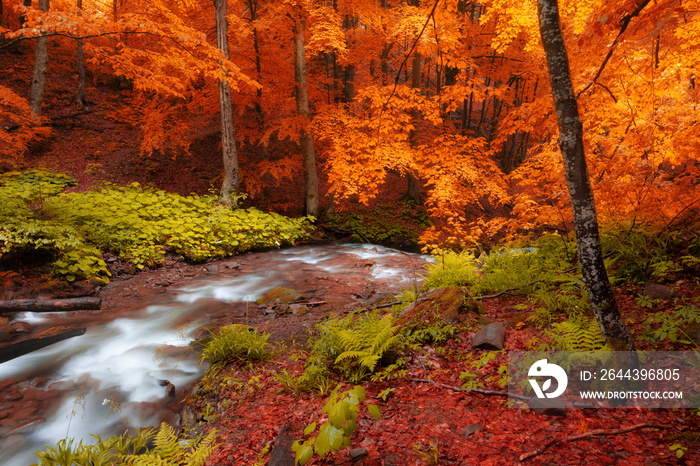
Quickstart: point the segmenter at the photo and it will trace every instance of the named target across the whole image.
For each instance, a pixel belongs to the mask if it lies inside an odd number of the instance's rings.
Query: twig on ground
[[[539,279],[530,282],[521,286],[509,288],[499,292],[491,295],[487,295],[479,296],[472,298],[475,300],[490,299],[495,298],[511,291],[514,291],[531,285],[542,281],[543,280]]]
[[[467,390],[456,386],[445,384],[428,379],[413,378],[409,378],[410,381],[434,384],[435,385],[455,391],[468,393],[473,392],[486,395],[493,395],[504,396],[516,399],[527,401],[531,398],[529,397],[503,391],[488,390],[473,388],[474,389]]]
[[[554,439],[535,450],[520,456],[519,460],[524,461],[539,455],[554,444],[562,442],[570,442],[596,436],[617,435],[627,433],[636,430],[646,428],[665,429],[674,428],[669,425],[643,423],[619,429],[598,429],[583,433],[567,437]]]

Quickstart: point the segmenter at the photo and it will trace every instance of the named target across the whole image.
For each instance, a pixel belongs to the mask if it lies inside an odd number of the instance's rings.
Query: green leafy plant
[[[443,251],[440,255],[434,256],[434,262],[428,266],[428,273],[423,286],[424,289],[431,289],[452,286],[471,286],[477,283],[478,277],[477,272],[478,268],[474,257],[471,253],[467,252],[456,253],[452,251]]]
[[[310,364],[324,364],[329,368],[341,374],[345,379],[355,383],[364,379],[373,373],[382,357],[390,350],[399,346],[402,342],[402,335],[398,333],[399,326],[394,324],[394,315],[389,313],[383,316],[377,313],[369,313],[360,315],[352,314],[343,318],[330,319],[317,325],[317,329],[319,337],[314,341],[309,359]]]
[[[316,454],[322,457],[328,453],[337,451],[342,448],[350,445],[352,435],[358,429],[356,420],[360,409],[360,404],[366,400],[366,392],[361,386],[357,385],[352,389],[339,393],[340,384],[331,393],[322,411],[328,417],[328,421],[320,426],[316,435],[317,422],[314,422],[305,428],[304,435],[308,437],[306,441],[296,440],[291,447],[295,454],[295,465],[304,465]],[[375,419],[380,419],[381,413],[377,405],[366,404],[367,410]]]
[[[421,461],[426,463],[430,465],[437,465],[439,462],[439,449],[437,441],[432,442],[426,447],[416,444],[413,445],[413,449],[418,455]]]
[[[553,330],[547,334],[551,337],[552,346],[556,349],[563,351],[596,351],[602,349],[605,345],[605,340],[596,321],[574,318],[558,323],[553,323]]]
[[[673,453],[674,451],[677,458],[678,459],[682,458],[687,450],[687,447],[685,447],[678,443],[669,446],[669,448]]]
[[[46,448],[35,453],[39,460],[36,466],[69,466],[126,464],[137,465],[160,465],[203,466],[215,447],[216,432],[212,431],[207,435],[188,440],[184,440],[178,437],[172,427],[163,422],[158,430],[151,428],[141,428],[133,434],[124,434],[103,439],[98,435],[93,435],[97,442],[93,444],[85,443],[81,440],[76,444],[73,438],[62,439],[53,446],[47,443]]]
[[[292,219],[273,213],[267,214],[252,208],[233,210],[217,204],[214,196],[184,196],[141,186],[137,182],[125,187],[107,184],[94,191],[62,193],[65,188],[76,184],[72,178],[56,173],[29,171],[0,174],[0,259],[8,255],[42,254],[53,261],[53,273],[71,280],[98,276],[107,282],[109,273],[101,255],[102,251],[111,251],[140,268],[162,265],[166,251],[176,253],[191,261],[202,261],[255,249],[273,248],[291,244],[309,235],[309,218]]]
[[[484,378],[485,367],[494,362],[498,356],[504,354],[504,351],[489,351],[484,353],[470,363],[470,369],[461,373],[459,377],[463,382],[461,389],[468,392],[476,388],[483,387],[484,383],[479,380]],[[501,364],[498,368],[499,379],[494,376],[489,376],[486,380],[497,382],[499,385],[504,386],[507,384],[507,366]]]
[[[264,332],[259,332],[251,327],[239,324],[234,324],[219,328],[200,353],[200,361],[209,360],[212,369],[216,369],[230,363],[249,363],[255,361],[263,361],[269,358],[271,353],[267,348],[267,341],[270,335]]]
[[[636,283],[643,283],[651,279],[664,279],[670,274],[678,271],[682,268],[675,262],[673,257],[681,247],[682,241],[677,233],[666,230],[658,231],[638,225],[634,226],[620,225],[606,229],[601,236],[601,240],[605,254],[612,256],[608,262],[612,280],[629,280]]]
[[[675,343],[680,343],[689,345],[693,344],[688,335],[685,334],[683,329],[693,324],[700,324],[700,309],[693,306],[678,305],[671,313],[662,311],[649,315],[646,319],[646,324],[642,331],[641,339],[647,343],[657,345],[665,340]]]

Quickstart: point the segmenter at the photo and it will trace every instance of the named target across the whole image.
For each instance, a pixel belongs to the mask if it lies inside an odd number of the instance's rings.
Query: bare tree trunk
[[[0,27],[4,27],[5,25],[4,15],[3,8],[3,4],[2,0],[0,0]],[[1,37],[0,40],[2,39]]]
[[[297,111],[304,119],[301,135],[301,146],[304,160],[305,176],[305,205],[306,215],[317,216],[319,209],[319,187],[316,162],[312,135],[308,127],[310,113],[307,90],[307,81],[304,36],[304,21],[300,18],[297,22],[294,41],[294,60],[296,87],[295,92]]]
[[[76,104],[78,109],[82,109],[84,106],[85,82],[84,60],[83,53],[83,40],[78,38],[77,45],[77,60],[78,82],[78,89],[76,97]],[[82,14],[82,0],[77,0],[77,7],[79,11],[79,14]]]
[[[559,144],[563,159],[567,184],[571,200],[578,253],[583,276],[596,319],[609,344],[615,349],[634,350],[635,346],[617,306],[614,293],[604,266],[593,193],[588,175],[583,143],[583,128],[571,79],[568,58],[560,26],[557,0],[538,0],[539,27],[546,56],[551,86],[559,127]]]
[[[48,38],[43,34],[36,39],[36,50],[34,71],[30,97],[30,105],[31,111],[36,115],[40,117],[44,94],[45,81],[48,63]],[[48,12],[50,5],[49,0],[39,0],[39,7],[41,11]]]
[[[235,127],[233,121],[233,113],[230,84],[224,79],[219,79],[219,94],[221,121],[222,147],[224,171],[224,177],[219,199],[223,204],[237,207],[235,197],[232,198],[231,193],[238,194],[240,181],[238,164]],[[227,16],[227,5],[226,0],[214,0],[216,15],[217,46],[223,53],[226,59],[230,57],[227,33],[228,27]]]
[[[422,203],[422,199],[419,190],[419,182],[416,176],[411,172],[406,173],[407,183],[407,191],[403,199],[411,200],[420,206]],[[412,64],[411,87],[415,89],[420,89],[421,85],[421,55],[416,51]],[[409,139],[411,146],[415,146],[416,130],[410,130]],[[416,112],[413,112],[413,118],[417,119],[418,116]]]

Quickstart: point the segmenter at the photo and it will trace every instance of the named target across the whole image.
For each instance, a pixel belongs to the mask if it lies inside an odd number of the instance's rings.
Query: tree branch
[[[559,439],[554,439],[542,446],[542,447],[520,456],[519,460],[524,461],[539,455],[553,445],[560,442],[570,442],[596,436],[618,435],[630,432],[636,430],[645,428],[666,429],[674,428],[670,425],[652,424],[648,424],[644,423],[618,429],[598,429],[583,433]]]
[[[592,81],[576,94],[577,99],[585,92],[595,84],[598,78],[599,78],[612,55],[616,46],[619,42],[621,37],[626,30],[633,18],[639,15],[644,8],[649,4],[651,0],[642,0],[634,11],[623,17],[620,23],[621,25],[620,30],[618,34],[610,47],[606,56],[600,66]]]
[[[531,398],[526,396],[507,392],[503,391],[487,390],[483,389],[473,388],[469,390],[463,389],[459,387],[441,383],[428,379],[412,378],[408,378],[408,380],[416,382],[424,383],[428,383],[445,388],[458,392],[466,392],[464,393],[474,392],[485,395],[489,395],[504,396],[520,400],[527,401]]]

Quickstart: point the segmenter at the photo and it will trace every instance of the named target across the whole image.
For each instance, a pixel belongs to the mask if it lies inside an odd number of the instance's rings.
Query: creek
[[[17,318],[36,326],[48,323],[77,322],[88,326],[85,335],[73,338],[0,365],[0,464],[7,466],[26,466],[37,461],[34,452],[67,437],[93,444],[92,434],[106,436],[123,433],[126,428],[157,424],[164,420],[176,425],[180,422],[180,401],[188,387],[201,377],[205,369],[190,346],[206,326],[245,323],[265,327],[274,340],[304,339],[316,322],[326,314],[367,306],[378,299],[421,284],[426,257],[371,245],[322,245],[298,247],[263,253],[248,254],[210,264],[171,272],[167,288],[163,288],[163,270],[159,278],[115,279],[103,299],[102,319],[89,319],[89,310],[60,314],[21,314]],[[314,303],[305,314],[281,313],[257,305],[253,302],[270,290],[282,286],[302,292],[306,301]],[[10,421],[12,413],[22,421]]]

